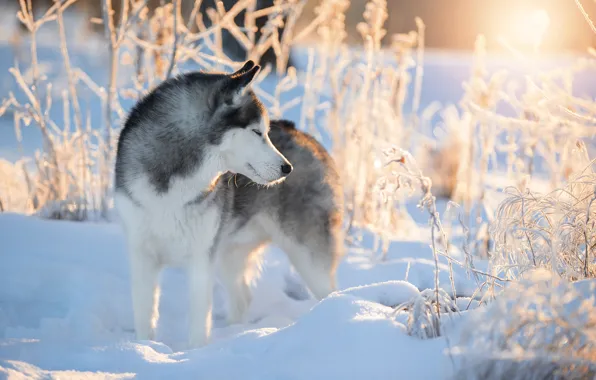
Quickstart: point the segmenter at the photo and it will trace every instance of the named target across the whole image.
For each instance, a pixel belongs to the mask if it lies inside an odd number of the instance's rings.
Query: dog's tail
[[[275,124],[273,123],[277,124],[277,126],[290,129],[296,129],[295,123],[289,120],[281,119],[277,120],[275,120],[270,123]]]

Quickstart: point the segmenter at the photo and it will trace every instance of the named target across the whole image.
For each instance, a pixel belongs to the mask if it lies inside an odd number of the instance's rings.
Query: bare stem
[[[590,222],[591,208],[592,203],[596,200],[596,193],[590,201],[587,206],[585,227],[584,227],[583,231],[585,246],[584,272],[585,278],[589,278],[589,269],[590,247],[588,235],[588,227]]]
[[[180,0],[173,0],[173,24],[174,38],[171,57],[165,77],[166,79],[170,78],[173,68],[176,62],[176,54],[180,36],[178,30],[178,12],[180,8]]]
[[[106,216],[108,208],[107,200],[108,186],[109,188],[108,176],[110,161],[110,149],[112,138],[112,106],[116,92],[115,88],[117,75],[118,61],[118,49],[116,35],[112,15],[113,10],[112,5],[112,0],[103,0],[102,5],[105,37],[108,41],[109,67],[107,95],[105,104],[104,115],[105,128],[104,131],[104,141],[108,145],[104,147],[102,167],[101,169],[103,173],[100,177],[103,183],[101,184],[102,192],[102,202],[100,209],[102,216]]]
[[[588,24],[594,33],[596,33],[596,27],[591,19],[589,15],[585,10],[580,0],[575,0],[575,2],[581,13]]]

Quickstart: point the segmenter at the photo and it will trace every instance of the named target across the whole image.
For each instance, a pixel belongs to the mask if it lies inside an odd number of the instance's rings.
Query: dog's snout
[[[288,164],[285,164],[281,165],[281,172],[286,175],[290,174],[292,171],[292,165]]]

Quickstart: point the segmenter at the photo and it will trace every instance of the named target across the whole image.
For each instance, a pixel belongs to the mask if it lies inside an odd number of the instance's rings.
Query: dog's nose
[[[281,164],[281,169],[282,173],[286,175],[290,174],[293,168],[292,169],[292,165],[288,164],[283,164],[282,166]]]

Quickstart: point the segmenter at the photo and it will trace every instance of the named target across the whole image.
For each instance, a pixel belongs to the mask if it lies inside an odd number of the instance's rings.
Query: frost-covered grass
[[[505,379],[593,379],[596,373],[596,280],[584,280],[572,283],[565,280],[545,269],[540,269],[528,273],[520,282],[508,289],[486,308],[468,320],[476,329],[465,331],[462,337],[461,347],[467,347],[457,354],[464,358],[464,363],[458,373],[459,378]]]
[[[584,165],[583,169],[572,174],[565,186],[545,194],[537,194],[527,189],[509,189],[507,198],[500,204],[495,216],[495,221],[492,227],[495,240],[494,263],[503,267],[502,271],[512,278],[516,278],[527,270],[539,267],[546,268],[570,280],[575,280],[596,277],[596,259],[594,235],[594,202],[596,198],[596,176],[592,167],[592,162],[587,158],[586,145],[579,141],[574,159],[577,165]]]
[[[305,0],[280,1],[268,9],[255,10],[256,0],[237,1],[231,9],[209,10],[209,28],[196,15],[200,3],[189,12],[175,0],[149,12],[142,0],[124,0],[119,20],[110,17],[110,0],[104,0],[103,36],[83,33],[86,21],[69,11],[76,0],[58,1],[46,12],[31,13],[27,0],[22,0],[18,17],[28,31],[17,41],[0,40],[1,81],[0,136],[15,137],[13,142],[0,141],[0,149],[11,151],[0,158],[0,263],[0,373],[48,376],[113,376],[248,378],[487,378],[525,377],[531,370],[536,379],[593,376],[595,363],[593,309],[596,258],[592,129],[596,121],[594,50],[582,56],[545,57],[533,52],[515,52],[504,58],[487,53],[487,41],[480,35],[472,55],[424,50],[424,20],[416,20],[417,31],[385,37],[386,1],[371,0],[357,29],[362,36],[362,46],[345,45],[347,0],[321,0],[311,20],[300,19]],[[200,350],[184,351],[185,277],[174,271],[164,277],[163,291],[172,293],[160,307],[164,329],[158,332],[158,342],[134,342],[131,317],[126,256],[111,205],[112,168],[119,127],[131,104],[165,78],[186,70],[234,70],[242,64],[228,57],[221,38],[224,29],[237,39],[255,61],[270,47],[278,59],[260,74],[255,88],[273,117],[290,118],[329,148],[340,169],[346,190],[348,254],[339,269],[339,292],[316,304],[281,253],[274,248],[268,252],[248,318],[242,325],[225,326],[225,302],[216,286],[214,343]],[[237,25],[233,16],[246,9],[245,26],[255,25],[256,16],[268,19],[258,39],[252,29]],[[296,67],[288,67],[290,51]],[[568,306],[574,299],[580,311]]]

